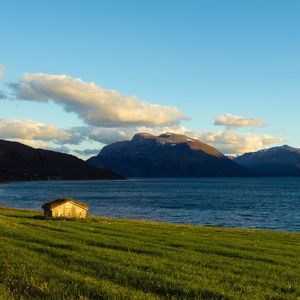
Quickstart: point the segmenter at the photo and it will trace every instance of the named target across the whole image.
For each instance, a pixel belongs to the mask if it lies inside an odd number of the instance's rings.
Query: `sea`
[[[72,197],[88,204],[90,208],[89,213],[96,216],[157,221],[186,224],[246,228],[264,229],[282,231],[300,232],[300,178],[278,178],[160,178],[134,179],[111,181],[53,181],[19,182],[0,185],[0,205],[17,208],[40,210],[43,203],[62,197]]]

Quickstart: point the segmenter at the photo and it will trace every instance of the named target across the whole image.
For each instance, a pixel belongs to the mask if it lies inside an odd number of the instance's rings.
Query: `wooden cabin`
[[[44,210],[44,214],[45,218],[76,218],[85,219],[87,215],[88,207],[87,205],[74,199],[70,198],[62,198],[44,204],[42,207]]]

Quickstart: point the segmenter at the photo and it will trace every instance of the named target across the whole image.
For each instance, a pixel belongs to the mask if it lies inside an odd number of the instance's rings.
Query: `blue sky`
[[[10,98],[21,96],[8,85],[12,83],[20,83],[23,73],[65,74],[72,78],[80,78],[84,83],[94,82],[104,90],[116,90],[121,95],[137,96],[139,101],[164,106],[174,106],[190,119],[178,121],[186,132],[213,144],[227,152],[235,152],[233,147],[226,147],[226,139],[216,141],[208,135],[215,131],[225,131],[245,139],[245,135],[253,138],[259,135],[267,135],[275,138],[274,142],[261,143],[260,148],[283,143],[300,147],[298,128],[300,105],[300,34],[299,1],[188,1],[29,1],[1,1],[0,35],[1,39],[0,63],[4,68],[4,78],[0,82],[0,89]],[[46,124],[50,123],[63,131],[76,127],[96,127],[77,112],[66,112],[59,101],[43,103],[39,101],[2,99],[0,114],[1,120],[31,120]],[[264,119],[267,126],[239,126],[214,126],[215,118],[226,113],[248,119]],[[79,144],[67,147],[81,150],[100,147],[104,142],[100,139],[90,139]],[[0,124],[0,138],[16,139],[17,135],[10,137]],[[133,126],[130,132],[126,124],[127,136],[139,128]],[[120,131],[124,124],[114,125]],[[155,124],[147,125],[153,131]],[[253,150],[257,150],[259,145],[253,145]],[[56,143],[57,148],[65,143]]]

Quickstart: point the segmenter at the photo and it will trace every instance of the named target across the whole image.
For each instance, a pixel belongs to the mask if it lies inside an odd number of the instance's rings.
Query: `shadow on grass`
[[[70,233],[70,231],[59,228],[48,227],[47,225],[41,225],[45,223],[43,223],[35,224],[29,223],[25,225],[45,230],[53,231],[57,232]]]
[[[90,219],[75,218],[61,217],[46,217],[43,215],[24,215],[10,214],[5,216],[8,217],[20,219],[36,220],[55,221],[71,221],[76,222],[89,223],[91,222]]]
[[[32,216],[24,215],[20,215],[8,214],[10,215],[6,215],[6,217],[10,217],[20,219],[29,219],[33,220],[31,219],[38,220],[36,219],[43,220],[45,219],[43,215],[36,215]]]

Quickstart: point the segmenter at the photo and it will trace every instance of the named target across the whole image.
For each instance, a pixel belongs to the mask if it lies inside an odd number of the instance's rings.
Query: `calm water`
[[[214,225],[232,227],[242,227],[294,231],[300,232],[300,178],[198,178],[196,179],[136,179],[124,181],[63,181],[15,183],[0,185],[0,204],[12,207],[31,209],[40,209],[43,203],[62,196],[73,197],[83,201],[89,204],[91,214],[101,216],[163,221],[178,223],[189,223],[197,225]]]

